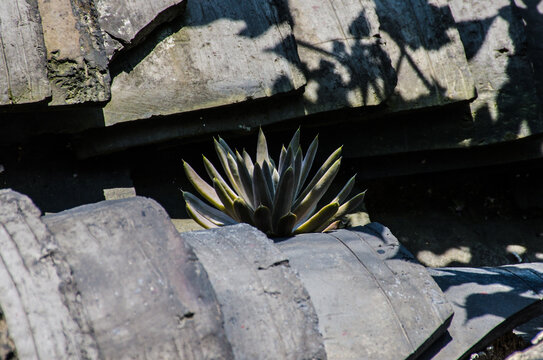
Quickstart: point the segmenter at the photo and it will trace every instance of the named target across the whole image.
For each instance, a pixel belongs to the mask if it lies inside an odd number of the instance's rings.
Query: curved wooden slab
[[[423,358],[439,360],[460,359],[468,358],[470,354],[482,350],[494,340],[519,325],[543,313],[543,263],[532,263],[490,268],[449,268],[429,269],[429,273],[439,285],[453,306],[455,314],[447,335],[437,341]]]
[[[102,357],[108,359],[233,359],[231,349],[226,339],[222,325],[222,316],[207,275],[189,246],[180,237],[164,210],[154,201],[139,197],[129,199],[106,201],[69,210],[42,218],[59,243],[59,250],[65,257],[73,271],[82,302],[93,328]]]
[[[299,67],[299,60],[290,25],[279,16],[274,0],[243,1],[227,0],[200,0],[187,2],[185,14],[142,43],[131,57],[122,60],[118,64],[123,71],[114,78],[111,85],[112,99],[104,108],[104,124],[109,126],[117,123],[188,112],[233,104],[249,100],[260,99],[283,93],[287,94],[303,87],[307,81]],[[208,119],[199,121],[200,127],[204,129]],[[141,57],[141,61],[135,62],[133,57]]]
[[[287,259],[263,233],[246,224],[230,226],[209,230],[181,233],[182,238],[191,245],[209,275],[225,318],[225,328],[236,359],[326,359],[321,336],[318,331],[316,314],[308,295],[300,281],[290,268]]]
[[[0,190],[0,305],[6,318],[9,333],[15,345],[18,359],[100,359],[94,337],[81,314],[81,307],[74,300],[76,294],[71,288],[72,280],[68,269],[62,264],[62,260],[55,255],[56,245],[53,238],[40,219],[41,212],[28,197],[10,190]]]
[[[425,270],[398,242],[388,229],[376,223],[350,231],[342,230],[324,234],[302,234],[277,243],[282,252],[287,256],[293,268],[297,270],[303,283],[311,297],[319,318],[319,327],[323,335],[325,347],[329,359],[396,359],[415,358],[438,336],[444,332],[452,316],[452,309],[439,288]]]

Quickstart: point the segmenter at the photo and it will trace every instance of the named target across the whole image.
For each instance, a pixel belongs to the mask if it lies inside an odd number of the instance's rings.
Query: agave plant
[[[210,228],[243,222],[251,224],[270,236],[284,236],[301,233],[326,231],[337,227],[340,218],[357,207],[363,202],[364,192],[360,193],[346,201],[354,185],[354,175],[331,202],[316,211],[318,203],[328,189],[338,172],[341,161],[342,146],[331,154],[306,185],[318,146],[318,136],[313,140],[304,157],[300,145],[300,129],[296,131],[287,148],[282,147],[279,159],[278,166],[268,154],[267,142],[264,134],[260,128],[255,162],[244,149],[241,155],[237,150],[233,151],[222,138],[214,139],[215,149],[227,179],[228,184],[209,160],[203,155],[203,161],[212,185],[203,180],[187,162],[183,161],[185,173],[194,187],[213,207],[207,204],[189,192],[183,192],[187,211],[194,220],[205,228]]]

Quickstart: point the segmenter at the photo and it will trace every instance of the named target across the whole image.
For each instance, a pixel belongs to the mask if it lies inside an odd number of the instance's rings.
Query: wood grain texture
[[[254,99],[259,99],[296,90],[305,85],[305,79],[297,65],[298,57],[290,25],[280,18],[272,0],[259,1],[255,0],[241,2],[232,0],[201,0],[188,3],[185,13],[182,18],[161,29],[161,32],[150,37],[133,52],[130,58],[120,64],[120,72],[112,82],[112,99],[104,109],[105,124],[109,126],[117,123],[228,105]]]
[[[106,52],[110,60],[118,52],[136,45],[158,26],[164,23],[172,20],[183,12],[187,0],[155,0],[151,1],[143,0],[95,0],[95,5],[99,15],[99,23],[104,35]]]
[[[51,91],[47,78],[44,41],[36,0],[12,0],[0,2],[0,105],[9,105],[40,102],[46,100],[50,95]]]
[[[322,339],[317,328],[317,318],[308,295],[300,281],[289,267],[287,259],[263,233],[246,224],[241,224],[210,230],[181,233],[182,238],[189,242],[208,273],[225,317],[225,328],[236,359],[326,359]]]
[[[373,223],[364,227],[356,228],[350,231],[342,230],[324,234],[303,234],[280,241],[276,244],[289,260],[292,266],[298,273],[314,304],[319,320],[319,328],[323,336],[327,356],[332,359],[414,359],[434,341],[436,337],[444,333],[452,316],[452,308],[437,285],[422,266],[402,247],[388,229],[379,224]]]
[[[18,359],[98,359],[99,357],[94,339],[83,318],[78,317],[79,305],[73,301],[69,306],[65,305],[75,293],[68,294],[72,279],[61,263],[60,257],[53,260],[54,253],[57,249],[55,241],[40,219],[40,212],[27,197],[10,190],[0,190],[0,304],[7,321],[9,332],[15,344]]]
[[[222,315],[206,273],[190,248],[180,237],[164,210],[154,201],[139,197],[127,199],[108,201],[87,205],[44,217],[44,221],[59,242],[59,249],[72,269],[81,300],[93,328],[102,359],[232,359],[232,350],[224,334]]]

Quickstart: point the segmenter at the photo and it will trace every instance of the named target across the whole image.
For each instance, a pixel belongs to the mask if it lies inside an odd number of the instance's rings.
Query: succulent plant
[[[194,220],[205,228],[210,228],[243,222],[251,224],[270,236],[284,236],[301,233],[326,231],[337,227],[340,218],[360,205],[363,200],[365,191],[346,201],[354,186],[355,176],[351,178],[332,201],[317,211],[317,204],[328,189],[338,172],[340,166],[342,146],[333,152],[317,171],[307,185],[305,184],[315,157],[318,145],[318,136],[313,140],[304,157],[300,145],[300,129],[296,131],[287,148],[282,147],[279,159],[278,167],[268,153],[267,141],[261,128],[258,137],[256,158],[254,162],[244,149],[241,155],[237,150],[233,151],[222,138],[214,139],[215,149],[227,179],[228,184],[209,160],[203,156],[205,168],[212,182],[212,186],[201,178],[187,162],[183,161],[183,167],[188,178],[194,187],[213,207],[207,204],[189,192],[183,192],[187,211]]]

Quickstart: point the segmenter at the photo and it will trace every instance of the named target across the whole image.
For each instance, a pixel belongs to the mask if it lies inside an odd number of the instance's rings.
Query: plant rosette
[[[355,176],[349,179],[345,185],[332,201],[319,209],[317,205],[329,188],[337,174],[341,163],[342,146],[332,153],[316,172],[310,181],[306,184],[314,160],[318,145],[318,136],[313,140],[304,157],[300,145],[300,129],[296,131],[288,147],[282,146],[277,167],[273,159],[269,156],[267,142],[261,128],[258,136],[256,157],[255,162],[246,151],[232,150],[222,138],[214,139],[215,149],[226,176],[228,183],[207,158],[203,156],[204,165],[212,185],[201,178],[187,162],[183,161],[183,166],[188,179],[201,196],[213,206],[208,205],[190,192],[183,192],[188,214],[199,224],[205,228],[211,228],[244,222],[254,226],[271,237],[279,237],[311,232],[323,232],[337,228],[340,218],[358,207],[363,202],[365,191],[348,199],[355,182]]]

